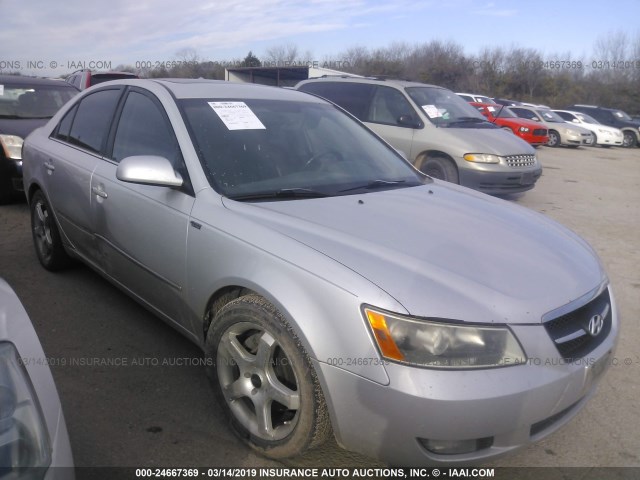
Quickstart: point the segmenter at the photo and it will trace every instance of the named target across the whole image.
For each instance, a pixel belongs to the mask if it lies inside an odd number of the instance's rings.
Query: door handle
[[[44,167],[50,172],[53,172],[55,169],[55,167],[50,159],[44,163]]]
[[[92,192],[96,195],[103,198],[108,198],[108,195],[101,184],[97,186],[93,186],[92,188]]]

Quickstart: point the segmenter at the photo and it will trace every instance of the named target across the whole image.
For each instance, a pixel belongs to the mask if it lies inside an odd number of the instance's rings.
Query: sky
[[[400,42],[416,45],[434,40],[453,41],[462,46],[466,54],[477,54],[482,47],[513,46],[536,49],[551,59],[571,51],[572,59],[598,60],[593,55],[596,41],[611,34],[623,32],[632,40],[640,36],[640,0],[620,0],[609,2],[599,0],[565,1],[451,0],[427,1],[385,0],[256,0],[249,2],[225,0],[113,0],[107,1],[77,0],[0,0],[0,72],[17,71],[42,76],[60,76],[83,67],[99,70],[112,69],[119,65],[144,66],[180,59],[187,50],[203,60],[223,62],[243,59],[249,51],[262,59],[270,48],[294,44],[304,58],[311,61],[341,61],[341,53],[352,47],[381,48]]]

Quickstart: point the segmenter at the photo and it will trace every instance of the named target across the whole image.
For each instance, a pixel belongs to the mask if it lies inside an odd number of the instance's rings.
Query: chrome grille
[[[512,155],[504,157],[506,161],[508,166],[513,167],[533,166],[536,162],[536,158],[535,155]]]
[[[605,289],[601,294],[585,305],[571,312],[544,323],[544,326],[562,357],[569,360],[583,357],[595,349],[608,335],[611,329],[612,317],[610,298],[608,289]],[[602,323],[601,331],[594,336],[589,333],[589,321],[595,316],[601,317]]]

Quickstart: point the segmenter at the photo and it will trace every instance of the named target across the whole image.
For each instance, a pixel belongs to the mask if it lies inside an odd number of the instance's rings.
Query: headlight
[[[500,159],[498,155],[489,154],[485,154],[467,153],[463,157],[466,161],[478,163],[488,163],[492,164],[499,163]]]
[[[579,133],[570,129],[566,129],[565,132],[566,135],[571,136],[579,136]]]
[[[366,307],[364,313],[382,355],[387,359],[411,365],[426,367],[462,369],[501,367],[526,363],[526,356],[512,332],[506,327],[480,326],[472,326],[420,319],[382,312]]]
[[[39,467],[48,467],[51,462],[51,450],[50,441],[39,404],[27,372],[19,360],[18,353],[14,345],[7,342],[0,342],[0,478],[5,478],[3,474],[8,473],[11,479],[11,471],[19,471],[26,468]]]
[[[10,135],[0,134],[0,143],[5,153],[5,157],[15,160],[22,160],[21,152],[23,144],[23,140],[21,137],[14,135]]]
[[[531,130],[527,127],[519,127],[519,131],[524,132],[528,132]]]

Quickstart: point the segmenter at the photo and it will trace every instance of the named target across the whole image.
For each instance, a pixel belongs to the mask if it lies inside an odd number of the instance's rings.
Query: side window
[[[67,112],[58,125],[58,126],[53,135],[55,139],[56,138],[64,141],[68,141],[68,139],[74,117],[78,107],[76,105]]]
[[[398,90],[388,87],[377,87],[371,103],[368,116],[365,121],[400,126],[407,126],[401,125],[399,121],[400,117],[410,118],[415,121],[416,117],[415,112],[405,97]]]
[[[556,112],[563,120],[571,122],[576,118],[575,116],[566,112]]]
[[[300,90],[313,93],[327,99],[343,108],[360,120],[365,122],[369,109],[370,102],[375,86],[370,84],[362,84],[342,82],[314,82],[302,86]]]
[[[156,155],[166,158],[177,168],[181,166],[181,158],[178,144],[173,131],[160,107],[149,97],[132,90],[128,95],[118,124],[114,142],[112,158],[118,162],[124,158],[136,155]]]
[[[107,137],[117,103],[121,92],[117,90],[112,89],[99,91],[84,97],[80,102],[75,115],[68,138],[68,142],[94,152],[99,153],[102,149],[105,138]]]

